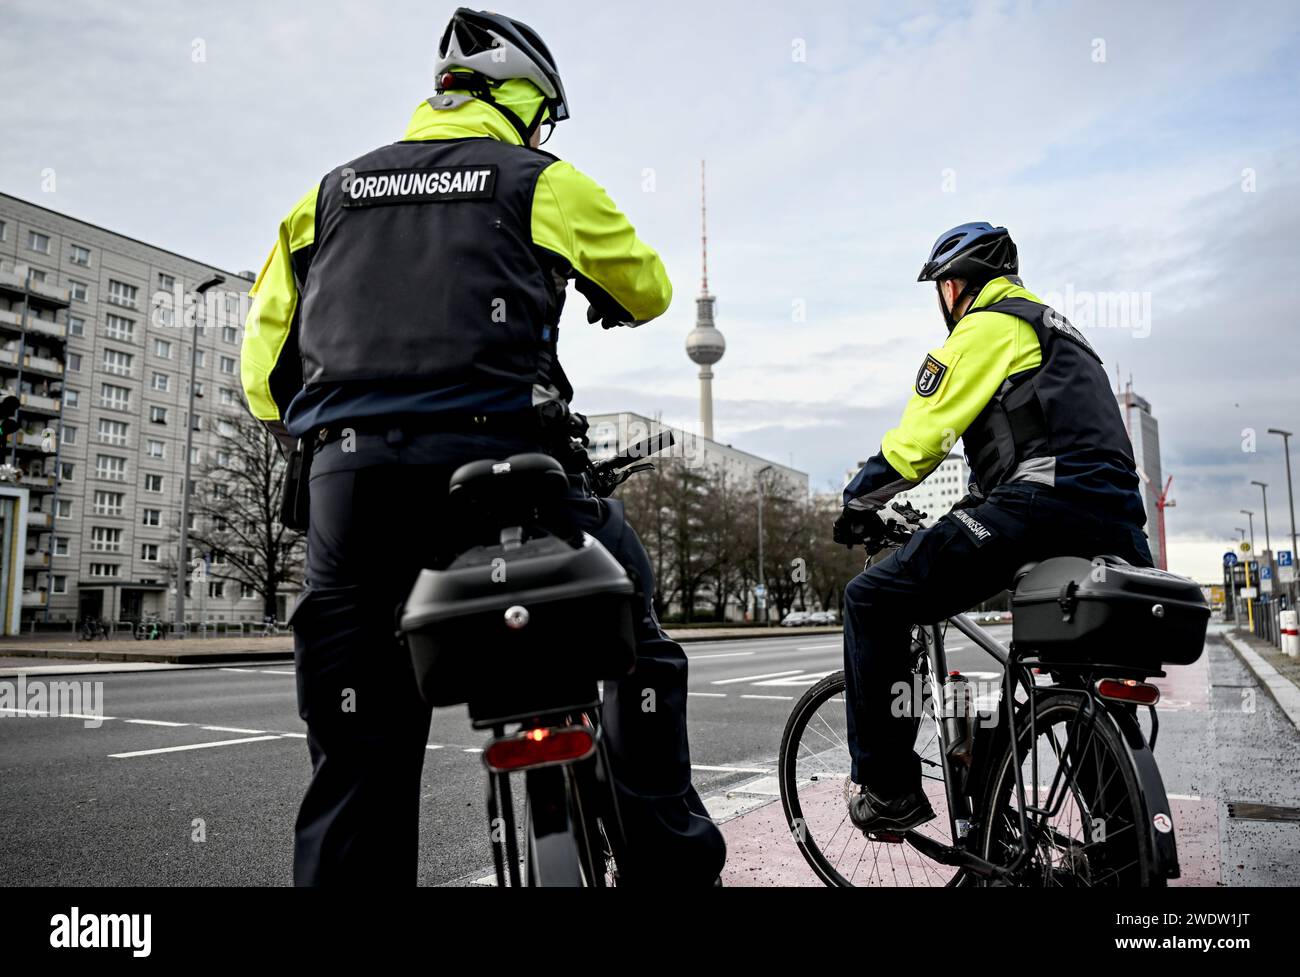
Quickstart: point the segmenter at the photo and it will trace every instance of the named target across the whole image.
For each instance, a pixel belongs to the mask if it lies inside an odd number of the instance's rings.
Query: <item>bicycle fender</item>
[[[1153,754],[1134,715],[1124,708],[1112,706],[1108,702],[1106,710],[1121,733],[1121,739],[1130,757],[1145,804],[1144,820],[1156,861],[1156,873],[1167,879],[1176,879],[1180,877],[1174,822],[1164,784]]]

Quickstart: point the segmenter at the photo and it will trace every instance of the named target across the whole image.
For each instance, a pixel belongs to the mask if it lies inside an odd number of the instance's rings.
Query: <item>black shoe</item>
[[[934,819],[936,816],[925,794],[919,790],[894,798],[887,798],[873,792],[870,788],[853,783],[850,778],[846,778],[844,789],[850,819],[856,827],[865,833],[899,834]]]

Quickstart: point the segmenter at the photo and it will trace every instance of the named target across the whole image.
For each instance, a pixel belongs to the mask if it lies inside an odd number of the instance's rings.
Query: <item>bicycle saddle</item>
[[[448,491],[451,498],[461,503],[485,502],[489,504],[524,501],[535,504],[559,498],[569,489],[568,476],[560,463],[552,456],[540,453],[523,453],[510,456],[504,460],[484,459],[462,465],[451,476]]]

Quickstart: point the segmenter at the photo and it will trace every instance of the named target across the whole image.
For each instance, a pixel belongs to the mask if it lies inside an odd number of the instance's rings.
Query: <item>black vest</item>
[[[563,292],[557,290],[544,256],[532,243],[531,210],[537,176],[555,159],[548,154],[484,137],[459,140],[402,142],[385,146],[331,171],[322,181],[317,198],[315,239],[301,292],[300,348],[305,385],[347,382],[417,382],[430,387],[483,386],[523,391],[547,379],[552,370]]]
[[[963,434],[963,443],[976,485],[984,496],[1018,472],[1038,468],[1043,479],[1054,482],[1056,459],[1071,455],[1084,456],[1102,473],[1123,472],[1126,490],[1135,467],[1129,436],[1099,357],[1079,331],[1051,307],[1015,296],[974,311],[1010,314],[1031,324],[1040,343],[1042,359],[1040,366],[1008,377],[994,397]]]

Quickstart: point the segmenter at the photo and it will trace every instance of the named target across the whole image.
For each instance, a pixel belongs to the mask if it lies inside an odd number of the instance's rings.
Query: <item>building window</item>
[[[256,598],[257,594],[254,588],[249,583],[241,583],[240,587],[241,589],[241,598],[246,600]]]
[[[4,221],[0,221],[0,242],[4,242],[7,238],[7,223]]]
[[[85,267],[89,267],[91,254],[89,249],[80,245],[72,244],[70,250],[70,255],[69,259],[71,263]]]
[[[100,406],[107,408],[124,411],[129,409],[131,391],[127,388],[105,383],[101,387]]]
[[[96,476],[101,479],[117,481],[125,481],[126,473],[127,459],[122,457],[101,454],[96,456]]]
[[[55,536],[54,543],[53,556],[68,556],[70,552],[70,538],[65,536]]]
[[[167,424],[167,408],[161,406],[153,405],[150,408],[150,419],[152,423],[163,424]]]
[[[86,283],[70,279],[68,281],[70,293],[72,299],[80,302],[84,302],[88,301],[88,287]]]
[[[63,575],[53,575],[51,591],[54,594],[67,594],[67,576]]]
[[[223,599],[225,596],[225,581],[210,581],[208,587],[208,596],[211,598]]]
[[[77,443],[78,429],[77,427],[64,424],[61,428],[61,436],[64,443],[68,445],[73,445]]]
[[[134,338],[134,320],[109,313],[106,317],[106,328],[105,333],[108,338],[131,342]]]
[[[201,463],[202,457],[202,449],[198,447],[191,447],[190,452],[190,461],[191,465],[197,465]]]
[[[236,374],[237,362],[233,357],[222,356],[220,359],[220,368],[222,373],[232,375]]]
[[[226,406],[238,406],[238,401],[237,396],[234,390],[222,387],[219,391],[219,397],[221,405]]]
[[[123,513],[124,493],[97,489],[94,493],[92,512],[97,515],[121,516]]]
[[[99,552],[120,552],[121,546],[122,529],[96,526],[92,527],[90,549]]]
[[[138,287],[113,279],[109,279],[109,286],[107,299],[110,303],[136,309],[138,300]]]
[[[154,355],[160,358],[168,359],[172,359],[172,344],[168,341],[160,339],[155,339],[153,346]]]
[[[202,349],[198,349],[194,351],[196,367],[203,368],[205,365],[205,359],[206,351]]]
[[[113,578],[119,577],[121,567],[117,564],[95,563],[90,563],[90,574],[92,577]]]
[[[73,408],[79,407],[79,391],[72,389],[65,389],[64,394],[64,403],[66,407]]]
[[[150,458],[163,459],[165,456],[165,445],[163,441],[155,439],[147,439],[147,454]]]
[[[59,482],[70,482],[74,481],[74,463],[62,462],[60,466],[60,471]]]
[[[50,253],[50,245],[51,241],[49,235],[34,230],[30,230],[27,245],[28,249],[34,252],[47,255]]]
[[[131,376],[133,355],[122,351],[109,348],[104,351],[103,367],[106,372],[121,376]]]
[[[146,474],[144,480],[144,490],[148,492],[159,493],[163,492],[163,476],[159,474]]]
[[[56,510],[56,518],[61,519],[68,519],[72,518],[73,510],[73,504],[72,500],[66,499],[59,499]]]
[[[32,268],[30,272],[31,281],[38,283],[43,283],[47,281],[47,274],[44,270]]]
[[[229,343],[236,343],[238,340],[238,331],[236,327],[232,326],[224,326],[222,329],[222,341]]]
[[[175,280],[174,276],[160,272],[158,275],[158,285],[159,289],[171,292],[175,285]]]
[[[202,430],[201,415],[195,414],[190,419],[190,424],[193,431],[198,432]]]
[[[156,527],[161,525],[161,509],[144,508],[142,518],[142,525]]]
[[[218,450],[216,453],[216,462],[219,467],[230,468],[233,464],[233,460],[231,452],[227,450]]]
[[[155,543],[143,543],[141,547],[141,559],[146,562],[158,562],[159,558],[159,546]]]
[[[126,444],[126,421],[111,421],[106,417],[99,417],[99,439],[106,444]]]
[[[75,337],[82,337],[84,334],[84,319],[78,316],[69,315],[68,320],[68,327],[69,335]]]
[[[151,385],[152,389],[162,392],[167,392],[169,388],[169,376],[166,374],[154,372],[151,377]]]
[[[81,354],[75,353],[67,353],[66,364],[68,370],[72,372],[81,372]]]

